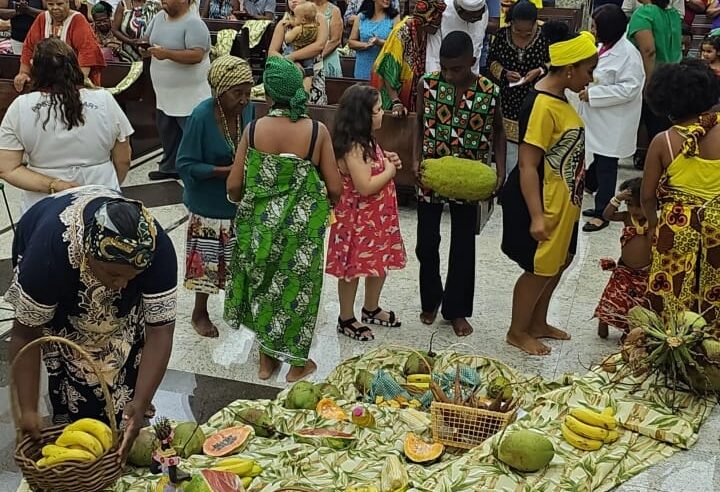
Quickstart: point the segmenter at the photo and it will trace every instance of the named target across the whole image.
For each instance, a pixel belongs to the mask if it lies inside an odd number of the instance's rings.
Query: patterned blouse
[[[548,41],[542,33],[542,29],[538,26],[533,38],[525,48],[518,48],[512,40],[511,26],[502,28],[498,31],[490,48],[488,61],[492,75],[500,85],[504,123],[507,137],[509,141],[518,143],[518,120],[523,101],[534,84],[525,84],[509,88],[509,82],[505,76],[507,71],[514,71],[523,76],[533,69],[546,66],[549,62],[549,56]]]

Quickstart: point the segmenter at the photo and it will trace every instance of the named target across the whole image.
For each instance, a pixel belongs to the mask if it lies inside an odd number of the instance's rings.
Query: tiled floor
[[[556,378],[567,372],[583,372],[585,367],[617,349],[618,334],[613,332],[608,340],[600,340],[595,333],[596,324],[591,318],[595,305],[607,279],[597,264],[600,256],[617,256],[619,245],[619,227],[614,226],[593,235],[581,235],[577,257],[560,285],[551,308],[551,322],[573,334],[573,340],[550,342],[552,353],[546,357],[528,357],[503,342],[510,316],[511,295],[518,268],[500,253],[502,209],[498,208],[477,241],[476,290],[475,312],[472,321],[476,330],[471,336],[461,340],[454,336],[449,326],[425,327],[418,322],[419,300],[417,285],[418,264],[412,253],[415,243],[415,210],[404,207],[401,211],[401,224],[409,255],[408,268],[390,275],[383,296],[383,305],[399,313],[404,322],[401,329],[377,328],[375,341],[363,343],[353,341],[336,333],[337,299],[334,280],[328,276],[322,299],[316,334],[311,353],[319,368],[314,380],[323,379],[339,361],[381,344],[395,344],[414,347],[425,347],[433,330],[437,330],[436,348],[446,348],[456,344],[457,350],[468,350],[505,361],[524,373]],[[231,330],[221,319],[222,298],[217,297],[211,300],[211,311],[220,328],[219,339],[202,339],[195,334],[189,323],[193,295],[180,288],[180,300],[174,348],[170,368],[155,402],[159,413],[174,417],[205,419],[216,409],[236,398],[272,397],[274,391],[285,386],[284,379],[287,367],[268,383],[258,386],[243,383],[257,383],[257,355],[252,334],[245,330]],[[690,451],[678,453],[666,462],[645,472],[616,490],[622,491],[705,492],[720,489],[720,464],[718,460],[720,425],[720,412],[716,409],[702,430],[700,442]],[[8,407],[7,372],[4,361],[0,379],[0,491],[14,491],[18,478],[11,461],[13,430]],[[182,220],[186,212],[180,204],[155,207],[153,212],[163,226],[172,230],[170,234],[177,249],[181,272],[183,260],[185,227]],[[149,162],[131,171],[126,185],[142,185],[147,183],[146,175],[153,165]],[[9,257],[12,235],[8,231],[0,236],[0,259]],[[17,217],[18,193],[8,188],[8,195]],[[0,210],[0,231],[8,225],[6,213]],[[624,167],[620,177],[630,177],[635,171]],[[0,333],[10,328],[8,323],[0,324]],[[443,224],[444,234],[448,234],[449,220]],[[443,253],[447,254],[448,243],[442,243]],[[8,359],[3,345],[2,359]]]

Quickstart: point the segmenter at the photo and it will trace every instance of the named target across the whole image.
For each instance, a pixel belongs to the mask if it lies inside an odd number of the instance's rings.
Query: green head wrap
[[[271,56],[267,58],[265,69],[263,75],[263,80],[265,93],[272,99],[273,103],[288,108],[291,121],[296,121],[302,117],[306,117],[307,109],[308,96],[303,87],[303,75],[298,67],[292,62],[280,56]]]

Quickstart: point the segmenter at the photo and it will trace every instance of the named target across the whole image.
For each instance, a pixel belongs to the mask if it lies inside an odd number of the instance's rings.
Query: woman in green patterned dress
[[[236,243],[229,274],[231,279],[226,289],[225,318],[233,326],[245,325],[256,333],[259,342],[260,358],[259,379],[268,379],[283,361],[291,366],[286,378],[289,383],[313,373],[317,366],[308,357],[316,321],[322,286],[324,258],[324,237],[332,203],[338,202],[342,187],[329,132],[323,124],[309,119],[306,113],[307,94],[303,89],[301,72],[293,63],[281,57],[271,56],[267,61],[263,77],[265,91],[271,106],[267,116],[254,121],[244,130],[227,184],[228,199],[239,204],[236,220]]]

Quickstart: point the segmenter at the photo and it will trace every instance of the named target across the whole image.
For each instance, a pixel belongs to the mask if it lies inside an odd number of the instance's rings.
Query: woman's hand
[[[510,82],[515,82],[519,81],[522,77],[518,72],[512,71],[506,71],[505,78]]]
[[[124,463],[140,430],[143,426],[146,408],[133,401],[126,403],[123,412],[123,423],[124,429],[123,438],[120,449],[120,459]]]
[[[541,68],[536,68],[527,72],[525,76],[525,83],[531,83],[533,82],[541,76],[543,72]]]
[[[22,412],[20,419],[19,424],[20,429],[23,434],[30,435],[33,440],[39,440],[41,436],[40,433],[40,418],[37,411],[26,411]]]
[[[26,83],[30,81],[31,79],[29,75],[25,73],[18,73],[14,79],[14,86],[17,92],[21,92],[24,90]]]
[[[540,217],[532,219],[530,229],[530,233],[533,239],[539,242],[543,242],[549,240],[549,235],[547,234],[544,216],[540,216]]]
[[[392,116],[396,118],[402,118],[406,116],[407,116],[408,112],[407,108],[400,102],[398,101],[393,103],[392,110]]]
[[[151,56],[159,60],[165,60],[169,58],[168,50],[158,45],[154,45],[146,50],[151,54]]]
[[[72,181],[69,181],[59,180],[55,182],[53,187],[56,193],[80,186],[80,184],[76,182]]]

